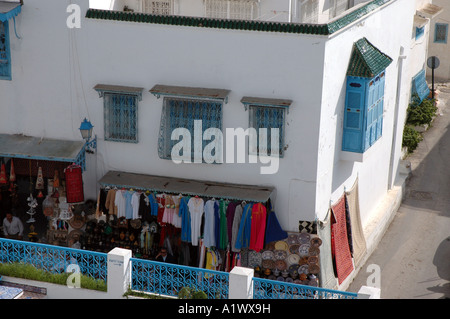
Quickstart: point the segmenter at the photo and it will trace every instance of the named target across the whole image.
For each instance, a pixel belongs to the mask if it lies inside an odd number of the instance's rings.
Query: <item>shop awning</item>
[[[443,12],[443,8],[439,6],[429,3],[428,3],[424,5],[424,6],[417,10],[417,13],[423,17],[432,19],[436,17],[438,15]]]
[[[75,141],[51,139],[14,134],[15,135],[0,134],[0,157],[17,158],[40,160],[57,161],[81,164],[84,165],[85,151],[85,141]]]
[[[161,85],[157,84],[149,92],[159,98],[161,96],[175,96],[193,98],[203,98],[217,100],[221,100],[227,103],[228,96],[231,90],[222,89],[206,88],[175,86]]]
[[[103,187],[113,187],[140,190],[147,190],[156,192],[188,195],[191,196],[197,196],[213,197],[217,199],[244,200],[251,202],[266,202],[270,197],[274,189],[273,187],[247,185],[215,182],[195,180],[179,178],[150,175],[131,173],[116,171],[110,171],[100,179],[99,184]]]
[[[3,22],[15,17],[21,12],[21,6],[20,2],[12,2],[0,1],[0,21]]]

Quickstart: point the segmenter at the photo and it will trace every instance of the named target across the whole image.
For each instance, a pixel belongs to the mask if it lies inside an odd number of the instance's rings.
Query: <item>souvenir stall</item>
[[[0,159],[1,169],[0,188],[1,222],[7,211],[11,212],[21,220],[24,226],[24,240],[37,241],[51,244],[66,245],[70,229],[69,221],[72,217],[71,210],[73,206],[84,202],[83,194],[82,172],[85,168],[85,158],[86,148],[85,141],[72,141],[29,136],[21,134],[0,134]]]
[[[84,202],[81,166],[64,162],[37,160],[17,158],[2,159],[0,176],[2,211],[9,211],[21,219],[24,226],[24,240],[39,241],[62,246],[67,246],[67,238],[70,230],[69,221],[73,216],[72,211],[73,206]]]
[[[249,267],[255,269],[255,276],[282,281],[318,286],[320,267],[319,258],[321,239],[315,234],[304,232],[287,232],[282,230],[270,200],[273,188],[265,187],[197,181],[112,171],[107,173],[99,182],[100,186],[95,213],[86,223],[85,231],[80,236],[81,248],[99,251],[108,251],[115,247],[131,249],[134,257],[154,260],[158,253],[160,247],[166,247],[169,253],[173,255],[178,264],[228,272],[235,266]]]

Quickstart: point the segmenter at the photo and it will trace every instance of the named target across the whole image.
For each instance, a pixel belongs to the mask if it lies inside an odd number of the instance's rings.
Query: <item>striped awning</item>
[[[12,2],[0,1],[0,21],[3,22],[7,21],[12,18],[16,17],[21,11],[21,6],[20,2]]]

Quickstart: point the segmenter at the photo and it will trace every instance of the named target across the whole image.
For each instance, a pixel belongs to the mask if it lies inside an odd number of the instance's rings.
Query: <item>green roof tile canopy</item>
[[[160,24],[184,26],[210,28],[272,32],[294,33],[301,34],[329,35],[339,30],[393,0],[372,0],[366,4],[350,12],[342,17],[327,24],[312,24],[290,23],[250,20],[233,20],[209,18],[200,17],[178,16],[171,15],[167,16],[130,12],[93,9],[89,9],[86,14],[86,18],[93,19],[111,20],[144,23]]]
[[[366,38],[362,38],[355,43],[347,72],[347,76],[354,76],[358,77],[371,78],[375,76],[384,70],[389,66],[393,59],[383,53],[370,43]]]

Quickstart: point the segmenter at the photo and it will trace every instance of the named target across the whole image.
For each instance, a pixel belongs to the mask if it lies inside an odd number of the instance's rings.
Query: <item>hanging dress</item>
[[[204,202],[202,198],[196,197],[191,197],[188,202],[188,206],[191,218],[191,241],[193,246],[197,246],[201,235],[201,226],[202,218],[204,211]]]
[[[251,232],[250,239],[249,248],[257,252],[258,252],[264,248],[264,240],[266,224],[266,208],[262,203],[258,203],[253,205],[252,209],[251,220]]]

